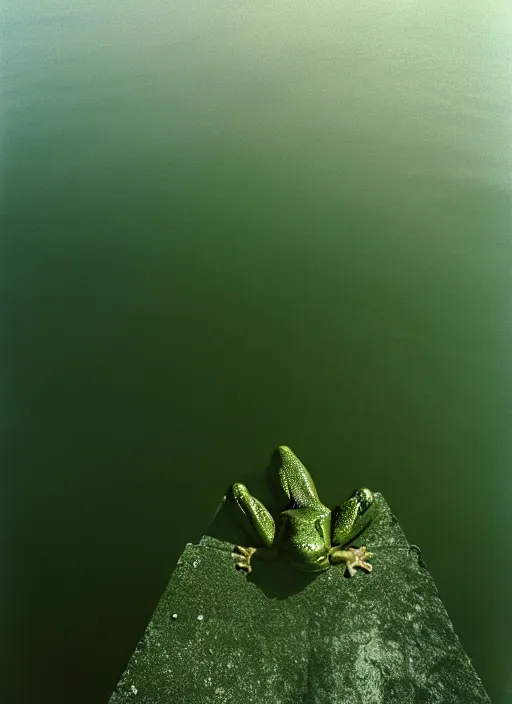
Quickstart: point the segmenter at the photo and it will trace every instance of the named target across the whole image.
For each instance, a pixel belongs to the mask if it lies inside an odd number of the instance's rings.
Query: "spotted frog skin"
[[[256,554],[267,559],[273,559],[284,553],[293,567],[302,571],[319,572],[343,562],[349,575],[354,576],[356,566],[370,572],[373,568],[365,559],[375,556],[364,548],[346,547],[373,519],[376,509],[374,494],[367,488],[361,487],[346,501],[332,511],[321,502],[310,474],[302,463],[287,446],[280,446],[276,449],[280,459],[277,479],[288,499],[288,508],[281,512],[277,531],[273,518],[264,505],[250,494],[246,486],[240,483],[233,484],[229,493],[229,497],[246,518],[261,547],[248,547],[236,546],[235,560],[237,567],[248,573],[252,571],[251,559]]]

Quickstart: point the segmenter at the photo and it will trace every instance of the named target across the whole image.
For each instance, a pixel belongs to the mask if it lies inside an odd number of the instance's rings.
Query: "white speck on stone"
[[[177,619],[178,616],[177,613],[173,613],[172,616],[173,619]]]
[[[131,690],[134,695],[136,695],[138,694],[138,690],[132,683],[131,688]]]
[[[197,620],[200,621],[202,621],[204,618],[205,617],[201,614],[197,616]]]

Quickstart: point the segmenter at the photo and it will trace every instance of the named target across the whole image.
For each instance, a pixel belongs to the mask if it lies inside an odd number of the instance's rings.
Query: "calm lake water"
[[[275,444],[289,444],[310,468],[323,499],[333,506],[361,483],[383,492],[412,542],[419,544],[459,636],[495,704],[512,702],[512,475],[512,240],[511,236],[512,6],[509,1],[406,0],[249,2],[245,0],[104,3],[8,2],[3,14],[1,97],[3,116],[1,281],[2,307],[1,505],[2,703],[105,703],[153,610],[185,542],[196,540],[205,530],[228,483],[260,475]]]

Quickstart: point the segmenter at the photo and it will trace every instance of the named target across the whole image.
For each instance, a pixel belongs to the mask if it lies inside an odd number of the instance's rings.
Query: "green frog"
[[[267,559],[274,559],[280,554],[284,553],[293,567],[303,571],[318,572],[343,562],[349,575],[353,576],[357,567],[370,572],[373,566],[365,560],[375,556],[365,548],[346,547],[372,520],[376,511],[375,495],[366,487],[360,488],[346,501],[332,511],[321,502],[312,479],[307,469],[289,448],[283,445],[276,448],[280,458],[280,465],[277,471],[277,479],[289,501],[289,507],[281,512],[278,530],[270,513],[262,503],[250,494],[246,486],[240,483],[232,484],[230,496],[246,518],[262,547],[248,547],[236,546],[235,561],[238,568],[250,573],[252,569],[251,559],[256,554]]]

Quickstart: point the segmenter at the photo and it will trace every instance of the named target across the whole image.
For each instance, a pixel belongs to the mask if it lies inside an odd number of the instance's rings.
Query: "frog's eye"
[[[355,496],[358,504],[358,513],[361,514],[366,512],[370,507],[374,503],[375,499],[373,492],[369,489],[365,487],[362,487],[355,492]]]

